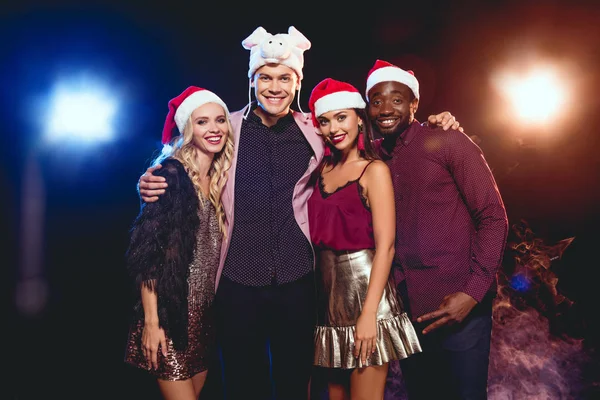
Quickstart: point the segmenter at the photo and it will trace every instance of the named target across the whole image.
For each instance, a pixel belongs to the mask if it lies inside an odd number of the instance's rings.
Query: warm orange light
[[[550,67],[536,67],[524,73],[505,72],[494,76],[494,84],[511,106],[513,110],[512,115],[516,115],[521,123],[538,125],[552,123],[563,113],[569,100],[569,95],[565,80],[561,78],[556,70]]]

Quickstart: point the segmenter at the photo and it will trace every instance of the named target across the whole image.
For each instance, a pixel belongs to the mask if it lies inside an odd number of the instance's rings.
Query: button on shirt
[[[375,144],[382,158],[390,168],[392,174],[396,203],[397,232],[394,264],[400,268],[400,278],[405,280],[412,319],[438,308],[445,295],[460,291],[466,293],[479,302],[488,294],[496,293],[496,273],[503,257],[508,230],[508,222],[504,205],[495,181],[481,150],[468,136],[458,131],[429,128],[414,121],[404,133],[393,143],[394,138],[387,138],[385,143],[380,140]]]
[[[281,119],[272,127],[266,127],[254,112],[250,112],[247,119],[242,121],[235,176],[234,221],[230,244],[224,265],[223,274],[232,281],[249,286],[277,285],[294,281],[304,276],[313,270],[313,252],[311,244],[301,230],[295,218],[292,203],[293,191],[296,184],[306,171],[313,152],[302,132],[295,122],[291,113]]]

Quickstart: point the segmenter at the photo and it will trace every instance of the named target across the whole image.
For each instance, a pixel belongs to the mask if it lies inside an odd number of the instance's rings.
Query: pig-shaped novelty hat
[[[273,35],[269,33],[262,27],[257,27],[252,34],[242,41],[242,45],[245,49],[250,50],[250,55],[248,77],[252,78],[257,69],[266,64],[280,64],[288,66],[297,73],[299,80],[302,80],[303,76],[302,70],[304,62],[303,52],[311,48],[311,42],[301,33],[295,27],[290,26],[287,33],[280,33]]]

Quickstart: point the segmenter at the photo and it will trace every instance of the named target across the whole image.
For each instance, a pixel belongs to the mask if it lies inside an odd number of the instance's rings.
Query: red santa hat
[[[330,78],[326,78],[317,84],[313,89],[310,96],[308,104],[312,114],[313,123],[318,126],[317,118],[327,112],[336,110],[354,108],[364,109],[366,104],[360,93],[355,87],[348,83],[335,80]]]
[[[376,60],[375,64],[371,69],[368,74],[366,88],[366,98],[369,99],[368,94],[369,90],[378,83],[390,81],[398,82],[404,84],[410,88],[414,94],[415,98],[419,99],[419,83],[415,76],[413,71],[409,70],[404,70],[388,62],[380,60]]]
[[[169,101],[168,105],[169,109],[165,122],[162,134],[162,143],[166,144],[170,142],[173,130],[177,127],[179,133],[183,134],[184,129],[187,122],[194,110],[207,103],[215,103],[221,105],[225,110],[227,118],[229,119],[229,112],[227,107],[223,100],[214,93],[208,90],[194,86],[190,86],[179,95]]]

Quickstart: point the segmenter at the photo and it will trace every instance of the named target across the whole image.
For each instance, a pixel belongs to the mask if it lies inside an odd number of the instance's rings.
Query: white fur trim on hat
[[[215,94],[207,90],[202,90],[193,93],[186,98],[177,109],[174,119],[180,133],[182,133],[189,118],[195,109],[207,103],[215,103],[221,105],[224,109],[227,115],[229,115],[228,109],[224,102]]]
[[[318,117],[330,111],[343,109],[356,108],[365,108],[366,104],[359,92],[339,91],[322,97],[315,102],[314,107],[314,114]]]
[[[390,81],[397,82],[404,84],[410,88],[417,99],[419,99],[419,83],[415,76],[400,68],[388,66],[380,68],[374,71],[368,76],[366,88],[366,98],[369,99],[368,93],[370,89],[378,83]]]

